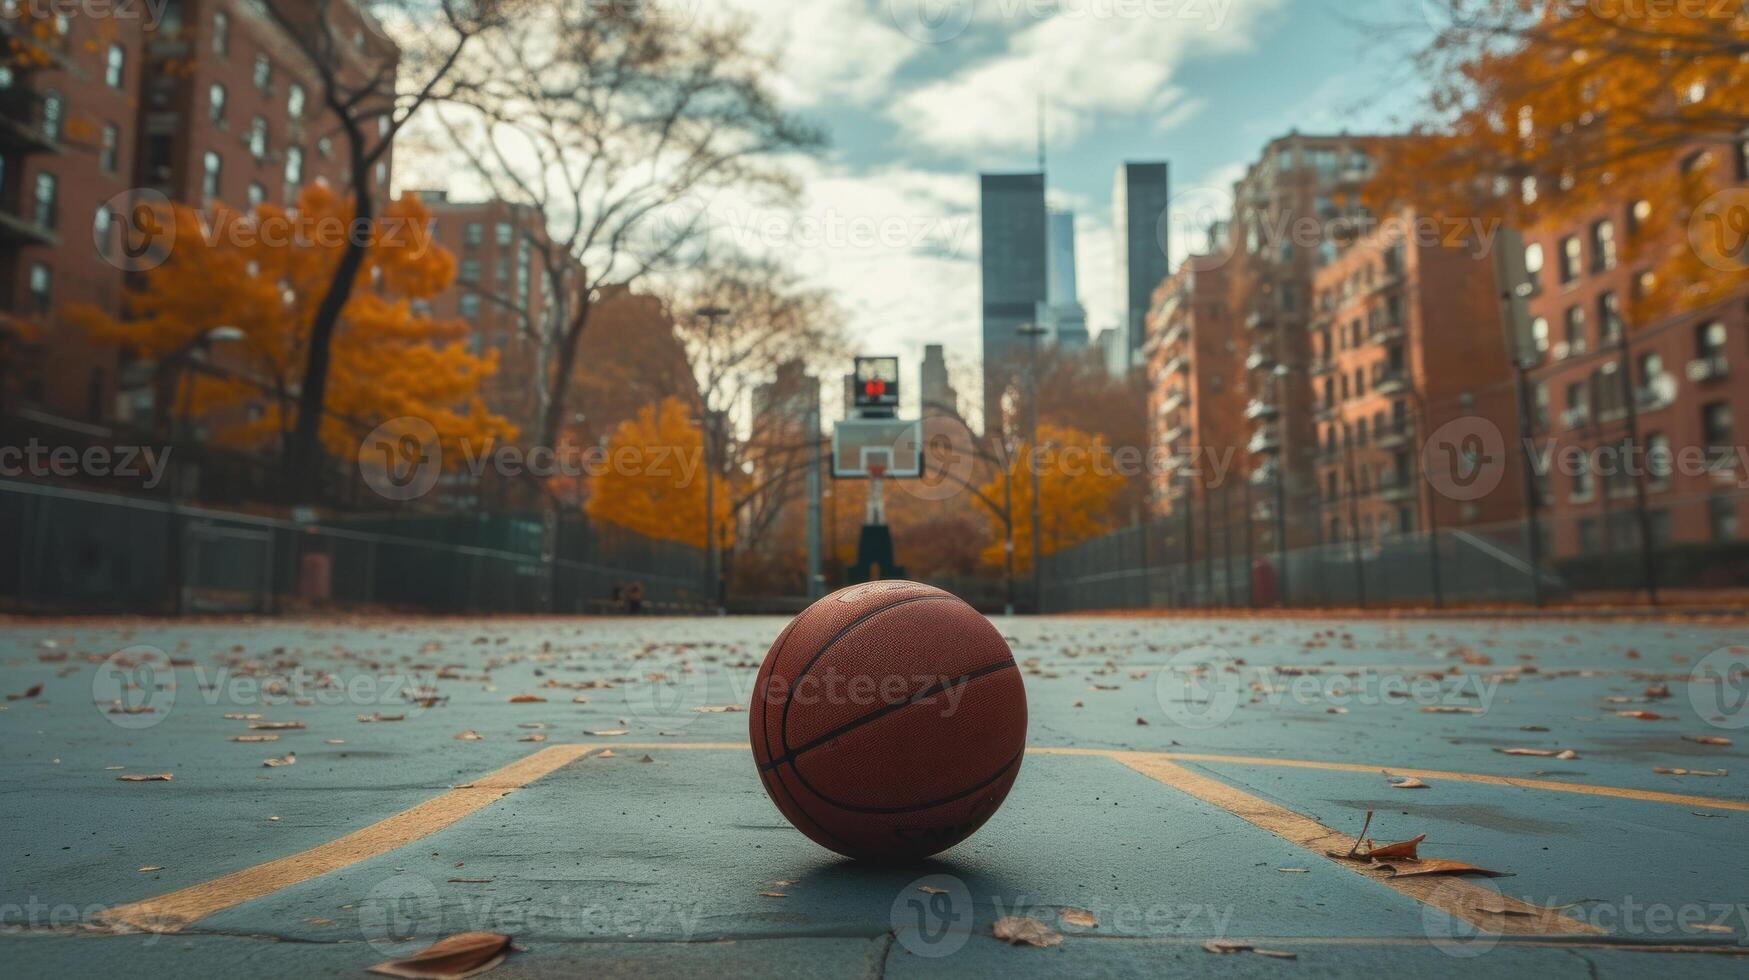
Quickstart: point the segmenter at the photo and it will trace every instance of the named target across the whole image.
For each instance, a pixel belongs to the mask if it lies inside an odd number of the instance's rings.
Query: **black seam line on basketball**
[[[787,718],[793,700],[790,695],[816,663],[838,642],[871,618],[908,604],[926,601],[958,601],[954,596],[943,594],[925,594],[927,595],[906,597],[864,613],[845,626],[830,640],[825,643],[807,662],[790,683],[790,690],[786,694],[780,715],[779,742],[787,754],[790,750],[787,740]],[[768,744],[767,755],[771,754]]]
[[[887,704],[876,710],[833,729],[801,746],[789,751],[783,756],[761,765],[761,769],[775,768],[793,760],[803,754],[844,735],[864,725],[924,701],[977,678],[1016,666],[1010,658],[1007,662],[987,665],[951,679],[945,679],[916,693],[906,700]]]
[[[897,807],[874,807],[845,804],[825,795],[811,785],[802,774],[797,763],[792,762],[790,767],[804,788],[822,801],[842,811],[862,814],[889,815],[923,811],[948,804],[979,792],[1000,779],[1012,768],[1018,765],[1023,759],[1025,752],[1024,746],[1016,755],[990,775],[977,783],[950,796],[928,802]]]

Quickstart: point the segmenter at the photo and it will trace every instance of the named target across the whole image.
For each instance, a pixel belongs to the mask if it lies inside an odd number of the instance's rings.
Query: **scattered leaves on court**
[[[483,736],[476,731],[470,729],[455,734],[452,738],[459,741],[473,741],[482,740]]]
[[[1060,944],[1063,939],[1062,935],[1037,919],[1025,916],[1008,916],[996,920],[992,925],[992,936],[1013,945],[1029,945],[1037,947],[1046,948]]]
[[[1394,788],[1401,789],[1422,789],[1429,788],[1429,784],[1416,777],[1391,777],[1390,785]]]
[[[741,705],[735,704],[729,704],[725,705],[705,706],[696,706],[691,710],[698,713],[724,713],[739,712],[745,710]]]
[[[1066,924],[1082,928],[1098,928],[1098,920],[1092,912],[1084,909],[1072,907],[1065,907],[1060,910],[1059,917]]]
[[[148,865],[137,869],[137,873],[147,873],[165,870],[164,866]]]
[[[172,781],[174,777],[172,773],[157,773],[155,774],[127,774],[116,777],[118,781],[131,782],[141,782]]]
[[[627,729],[607,729],[603,730],[585,730],[584,734],[594,737],[604,737],[621,736],[629,733]]]
[[[6,699],[10,701],[34,699],[42,693],[44,686],[41,682],[32,686],[23,692],[19,693],[10,693],[6,695]]]
[[[1681,737],[1686,741],[1704,745],[1715,746],[1733,746],[1732,739],[1716,736],[1688,736],[1686,735]]]
[[[306,728],[305,723],[296,721],[255,721],[250,724],[249,729],[258,731],[302,730]]]
[[[407,958],[385,962],[368,968],[370,972],[410,980],[447,980],[483,973],[501,964],[509,953],[511,936],[485,932],[467,932],[448,937]]]
[[[295,753],[289,752],[282,757],[270,758],[263,760],[263,767],[276,767],[289,766],[296,763]]]
[[[540,703],[545,703],[547,699],[538,695],[528,694],[520,694],[510,697],[508,703],[515,704]]]

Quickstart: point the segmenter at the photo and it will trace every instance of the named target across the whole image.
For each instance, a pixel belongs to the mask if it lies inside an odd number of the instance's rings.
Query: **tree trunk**
[[[587,327],[592,309],[592,300],[585,289],[578,301],[579,309],[565,333],[551,377],[550,393],[537,446],[555,447],[564,423],[566,396],[571,380],[581,339]]]
[[[347,244],[326,294],[313,317],[306,363],[298,399],[298,413],[288,458],[288,483],[297,500],[314,501],[320,494],[323,453],[320,436],[334,335],[366,257],[369,235],[359,232],[374,220],[374,199],[369,187],[370,169],[362,147],[362,135],[352,130],[350,137],[354,212],[352,226],[348,229]]]

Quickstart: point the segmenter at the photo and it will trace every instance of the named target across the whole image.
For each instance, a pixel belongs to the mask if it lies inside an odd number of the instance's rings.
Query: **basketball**
[[[752,749],[764,789],[790,823],[820,845],[854,859],[897,862],[924,857],[954,846],[974,833],[1002,804],[1018,772],[1025,748],[1027,713],[1022,679],[1006,641],[986,618],[949,592],[910,581],[881,581],[850,587],[821,599],[797,616],[775,640],[757,677],[749,718]]]

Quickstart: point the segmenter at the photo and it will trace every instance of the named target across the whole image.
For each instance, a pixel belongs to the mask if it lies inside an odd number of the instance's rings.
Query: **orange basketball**
[[[987,619],[952,594],[917,582],[883,581],[847,588],[814,603],[789,624],[772,646],[758,675],[749,717],[752,749],[764,787],[785,818],[818,844],[850,857],[873,860],[915,859],[947,849],[973,834],[999,807],[1016,777],[1024,752],[1027,719],[1023,683],[1006,641]]]

